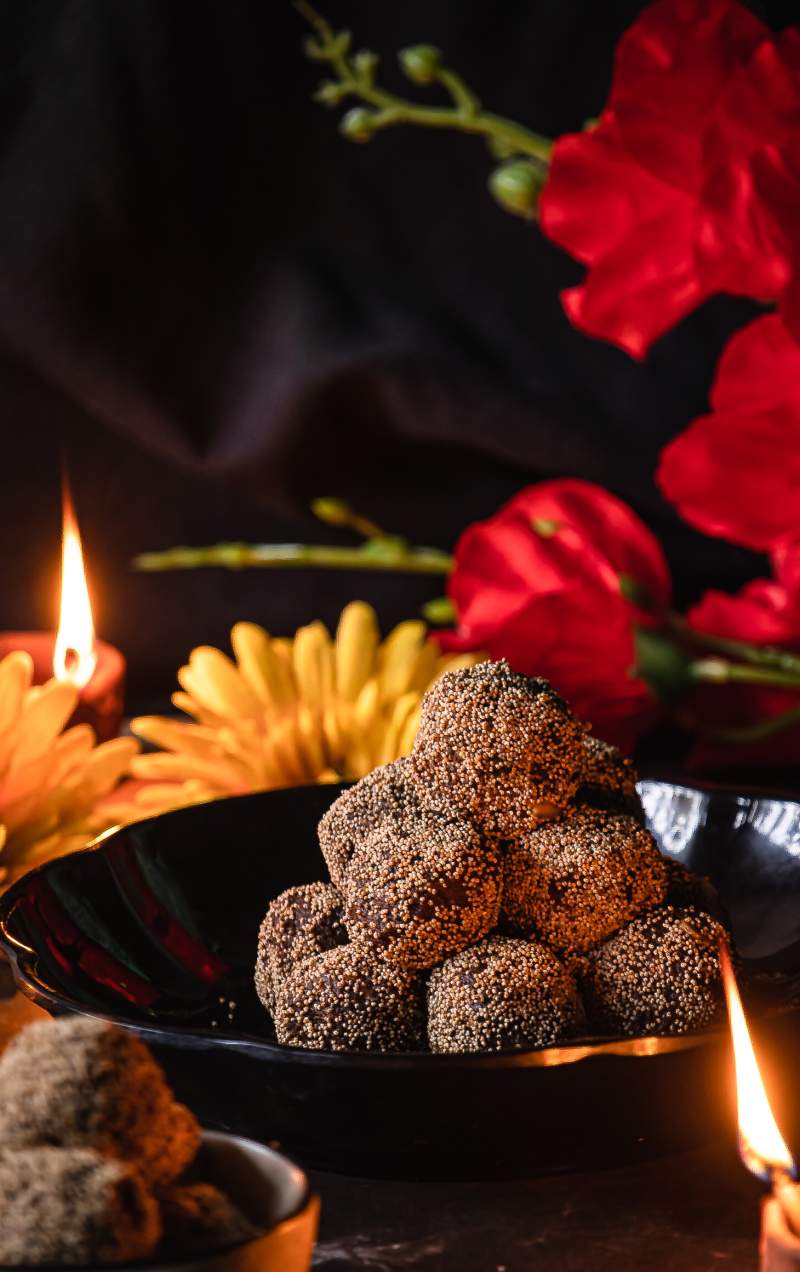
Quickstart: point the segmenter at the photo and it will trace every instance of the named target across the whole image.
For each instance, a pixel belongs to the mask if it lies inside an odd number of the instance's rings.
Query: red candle
[[[95,637],[94,625],[84,566],[80,534],[66,480],[63,491],[62,577],[59,625],[56,635],[42,632],[0,632],[0,659],[14,650],[26,650],[34,661],[34,684],[41,684],[53,677],[73,683],[79,692],[79,703],[69,724],[88,723],[94,728],[99,741],[106,741],[118,734],[123,713],[125,661],[119,650]]]
[[[123,714],[124,700],[125,659],[117,648],[103,641],[95,640],[94,647],[96,662],[92,675],[86,684],[79,688],[79,703],[67,727],[81,723],[88,723],[93,727],[100,743],[118,735]],[[34,662],[34,684],[42,684],[52,678],[56,638],[51,632],[0,632],[0,660],[13,650],[24,650],[31,654]]]

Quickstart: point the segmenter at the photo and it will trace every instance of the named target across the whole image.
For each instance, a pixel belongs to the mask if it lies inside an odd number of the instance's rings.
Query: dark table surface
[[[753,1272],[757,1267],[759,1201],[764,1189],[744,1171],[727,1145],[625,1168],[523,1181],[441,1184],[360,1180],[318,1173],[313,1179],[322,1199],[322,1222],[313,1268],[330,1272],[358,1269],[381,1272],[409,1269],[431,1272],[608,1272],[648,1268],[648,1272]]]
[[[759,1200],[765,1190],[742,1169],[730,1143],[619,1169],[506,1182],[444,1183],[363,1180],[329,1174],[313,1174],[313,1183],[322,1200],[322,1221],[313,1267],[323,1272],[361,1269],[371,1272],[529,1272],[633,1272],[640,1269],[650,1272],[753,1272],[757,1267]],[[9,996],[9,983],[0,986],[0,1048],[20,1027],[45,1014],[19,995]]]

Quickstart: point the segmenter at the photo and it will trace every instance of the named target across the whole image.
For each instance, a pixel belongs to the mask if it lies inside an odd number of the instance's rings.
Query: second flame
[[[720,949],[720,961],[733,1043],[736,1080],[740,1152],[743,1162],[752,1173],[767,1180],[775,1169],[794,1173],[794,1161],[775,1121],[759,1070],[727,947],[722,945]]]

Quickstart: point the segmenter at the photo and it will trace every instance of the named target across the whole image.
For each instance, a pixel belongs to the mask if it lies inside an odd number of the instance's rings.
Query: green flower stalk
[[[351,52],[352,38],[348,31],[337,32],[306,0],[296,0],[295,7],[314,30],[305,47],[308,58],[326,66],[331,77],[322,81],[315,98],[332,109],[353,98],[356,102],[343,116],[339,129],[347,139],[362,143],[390,127],[404,125],[460,131],[482,137],[494,158],[506,161],[489,179],[489,188],[501,206],[517,215],[534,216],[539,192],[545,181],[553,142],[517,122],[485,110],[479,98],[457,73],[447,67],[440,49],[425,43],[402,49],[397,56],[403,75],[418,87],[442,87],[452,100],[450,106],[424,105],[389,92],[376,85],[379,57],[369,50]]]
[[[312,502],[312,511],[324,524],[352,530],[363,538],[362,543],[356,546],[327,545],[222,543],[199,547],[179,546],[157,552],[143,553],[134,558],[134,569],[144,572],[215,567],[233,569],[254,568],[327,568],[364,571],[382,571],[416,574],[448,575],[453,567],[453,556],[438,549],[411,545],[405,538],[389,534],[338,498],[324,497]]]
[[[230,569],[257,568],[329,568],[363,571],[388,571],[402,573],[446,575],[452,566],[452,558],[446,553],[433,549],[411,547],[403,540],[369,540],[357,547],[329,545],[224,543],[200,547],[179,546],[161,551],[140,554],[134,558],[134,568],[143,572],[156,572],[207,567],[221,567]]]

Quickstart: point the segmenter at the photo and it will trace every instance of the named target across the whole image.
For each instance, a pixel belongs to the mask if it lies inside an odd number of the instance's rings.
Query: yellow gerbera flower
[[[118,819],[113,811],[104,811],[96,806],[116,785],[140,747],[133,738],[116,738],[97,747],[94,730],[85,723],[64,730],[78,703],[79,691],[71,684],[52,679],[40,687],[32,684],[33,662],[28,652],[14,651],[0,661],[0,881],[7,885],[10,879],[43,860],[79,848]]]
[[[299,629],[291,639],[273,638],[257,624],[239,622],[230,633],[234,660],[214,647],[198,646],[178,673],[181,690],[173,695],[174,705],[191,717],[191,722],[157,716],[139,717],[130,725],[135,735],[162,749],[133,758],[131,774],[148,782],[118,814],[126,820],[217,797],[298,784],[356,778],[410,751],[417,730],[421,697],[443,671],[480,662],[483,654],[443,655],[422,621],[403,621],[382,641],[374,609],[357,600],[343,610],[334,639],[319,620]]]

